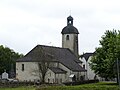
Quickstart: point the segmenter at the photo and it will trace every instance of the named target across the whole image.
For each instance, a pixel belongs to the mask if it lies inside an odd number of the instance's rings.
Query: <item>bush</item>
[[[79,85],[83,84],[96,83],[100,81],[98,80],[86,80],[82,81],[72,82],[66,82],[63,84],[68,85]]]

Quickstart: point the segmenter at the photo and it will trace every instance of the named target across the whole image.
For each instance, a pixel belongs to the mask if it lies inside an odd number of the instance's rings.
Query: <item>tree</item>
[[[93,69],[95,73],[101,77],[105,78],[106,80],[109,79],[115,78],[117,76],[116,71],[116,61],[117,59],[120,60],[120,56],[119,58],[120,54],[120,31],[117,32],[117,31],[113,29],[113,31],[107,30],[105,33],[105,35],[103,35],[101,41],[100,39],[100,43],[101,47],[96,48],[96,50],[94,56],[93,56],[90,64],[92,71]]]
[[[50,65],[51,60],[52,62],[53,56],[50,54],[45,52],[45,51],[41,46],[36,52],[36,53],[35,57],[37,62],[38,68],[37,70],[34,70],[34,72],[38,73],[39,78],[42,83],[45,83],[45,77],[47,72]]]
[[[13,70],[15,71],[15,63],[17,59],[23,56],[23,55],[15,52],[11,49],[7,47],[5,47],[2,45],[0,45],[0,73],[1,75],[4,71],[5,70],[10,74],[12,69]]]

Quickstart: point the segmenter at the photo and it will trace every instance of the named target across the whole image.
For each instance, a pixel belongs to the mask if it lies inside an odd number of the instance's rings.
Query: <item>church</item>
[[[38,45],[35,47],[23,57],[17,60],[16,63],[16,78],[20,81],[32,81],[39,80],[41,81],[39,76],[40,76],[38,72],[35,72],[39,69],[38,64],[38,62],[43,62],[41,61],[46,60],[48,59],[47,57],[49,54],[52,58],[51,59],[50,57],[48,61],[49,63],[46,74],[45,75],[45,79],[44,79],[46,83],[62,83],[66,82],[75,81],[86,80],[87,76],[86,75],[86,70],[83,66],[82,68],[82,63],[80,59],[79,61],[79,55],[78,51],[79,49],[78,36],[79,32],[76,27],[73,26],[73,18],[74,17],[70,16],[68,17],[67,18],[67,26],[64,27],[61,32],[62,36],[62,47],[57,47],[42,45]],[[43,53],[41,53],[42,51]],[[44,55],[42,54],[44,53]]]

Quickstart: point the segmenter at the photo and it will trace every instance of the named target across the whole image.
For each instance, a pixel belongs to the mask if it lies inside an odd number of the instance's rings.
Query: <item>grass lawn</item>
[[[120,90],[120,88],[118,87],[119,86],[114,83],[110,82],[98,82],[100,83],[86,84],[74,86],[49,86],[37,88],[31,86],[27,87],[29,86],[24,87],[10,88],[0,88],[0,90]]]
[[[38,90],[120,90],[120,87],[119,89],[118,85],[115,84],[117,83],[109,82],[98,82],[100,83],[86,84],[74,86],[53,86],[45,87],[37,89]]]
[[[22,87],[10,88],[0,88],[0,90],[34,90],[36,89],[31,86],[28,87],[27,85],[26,87]]]

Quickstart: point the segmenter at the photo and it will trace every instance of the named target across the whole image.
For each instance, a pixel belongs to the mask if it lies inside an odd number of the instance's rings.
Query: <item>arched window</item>
[[[69,21],[69,25],[70,24],[73,22]]]
[[[66,38],[66,40],[69,40],[69,35],[67,35]]]

